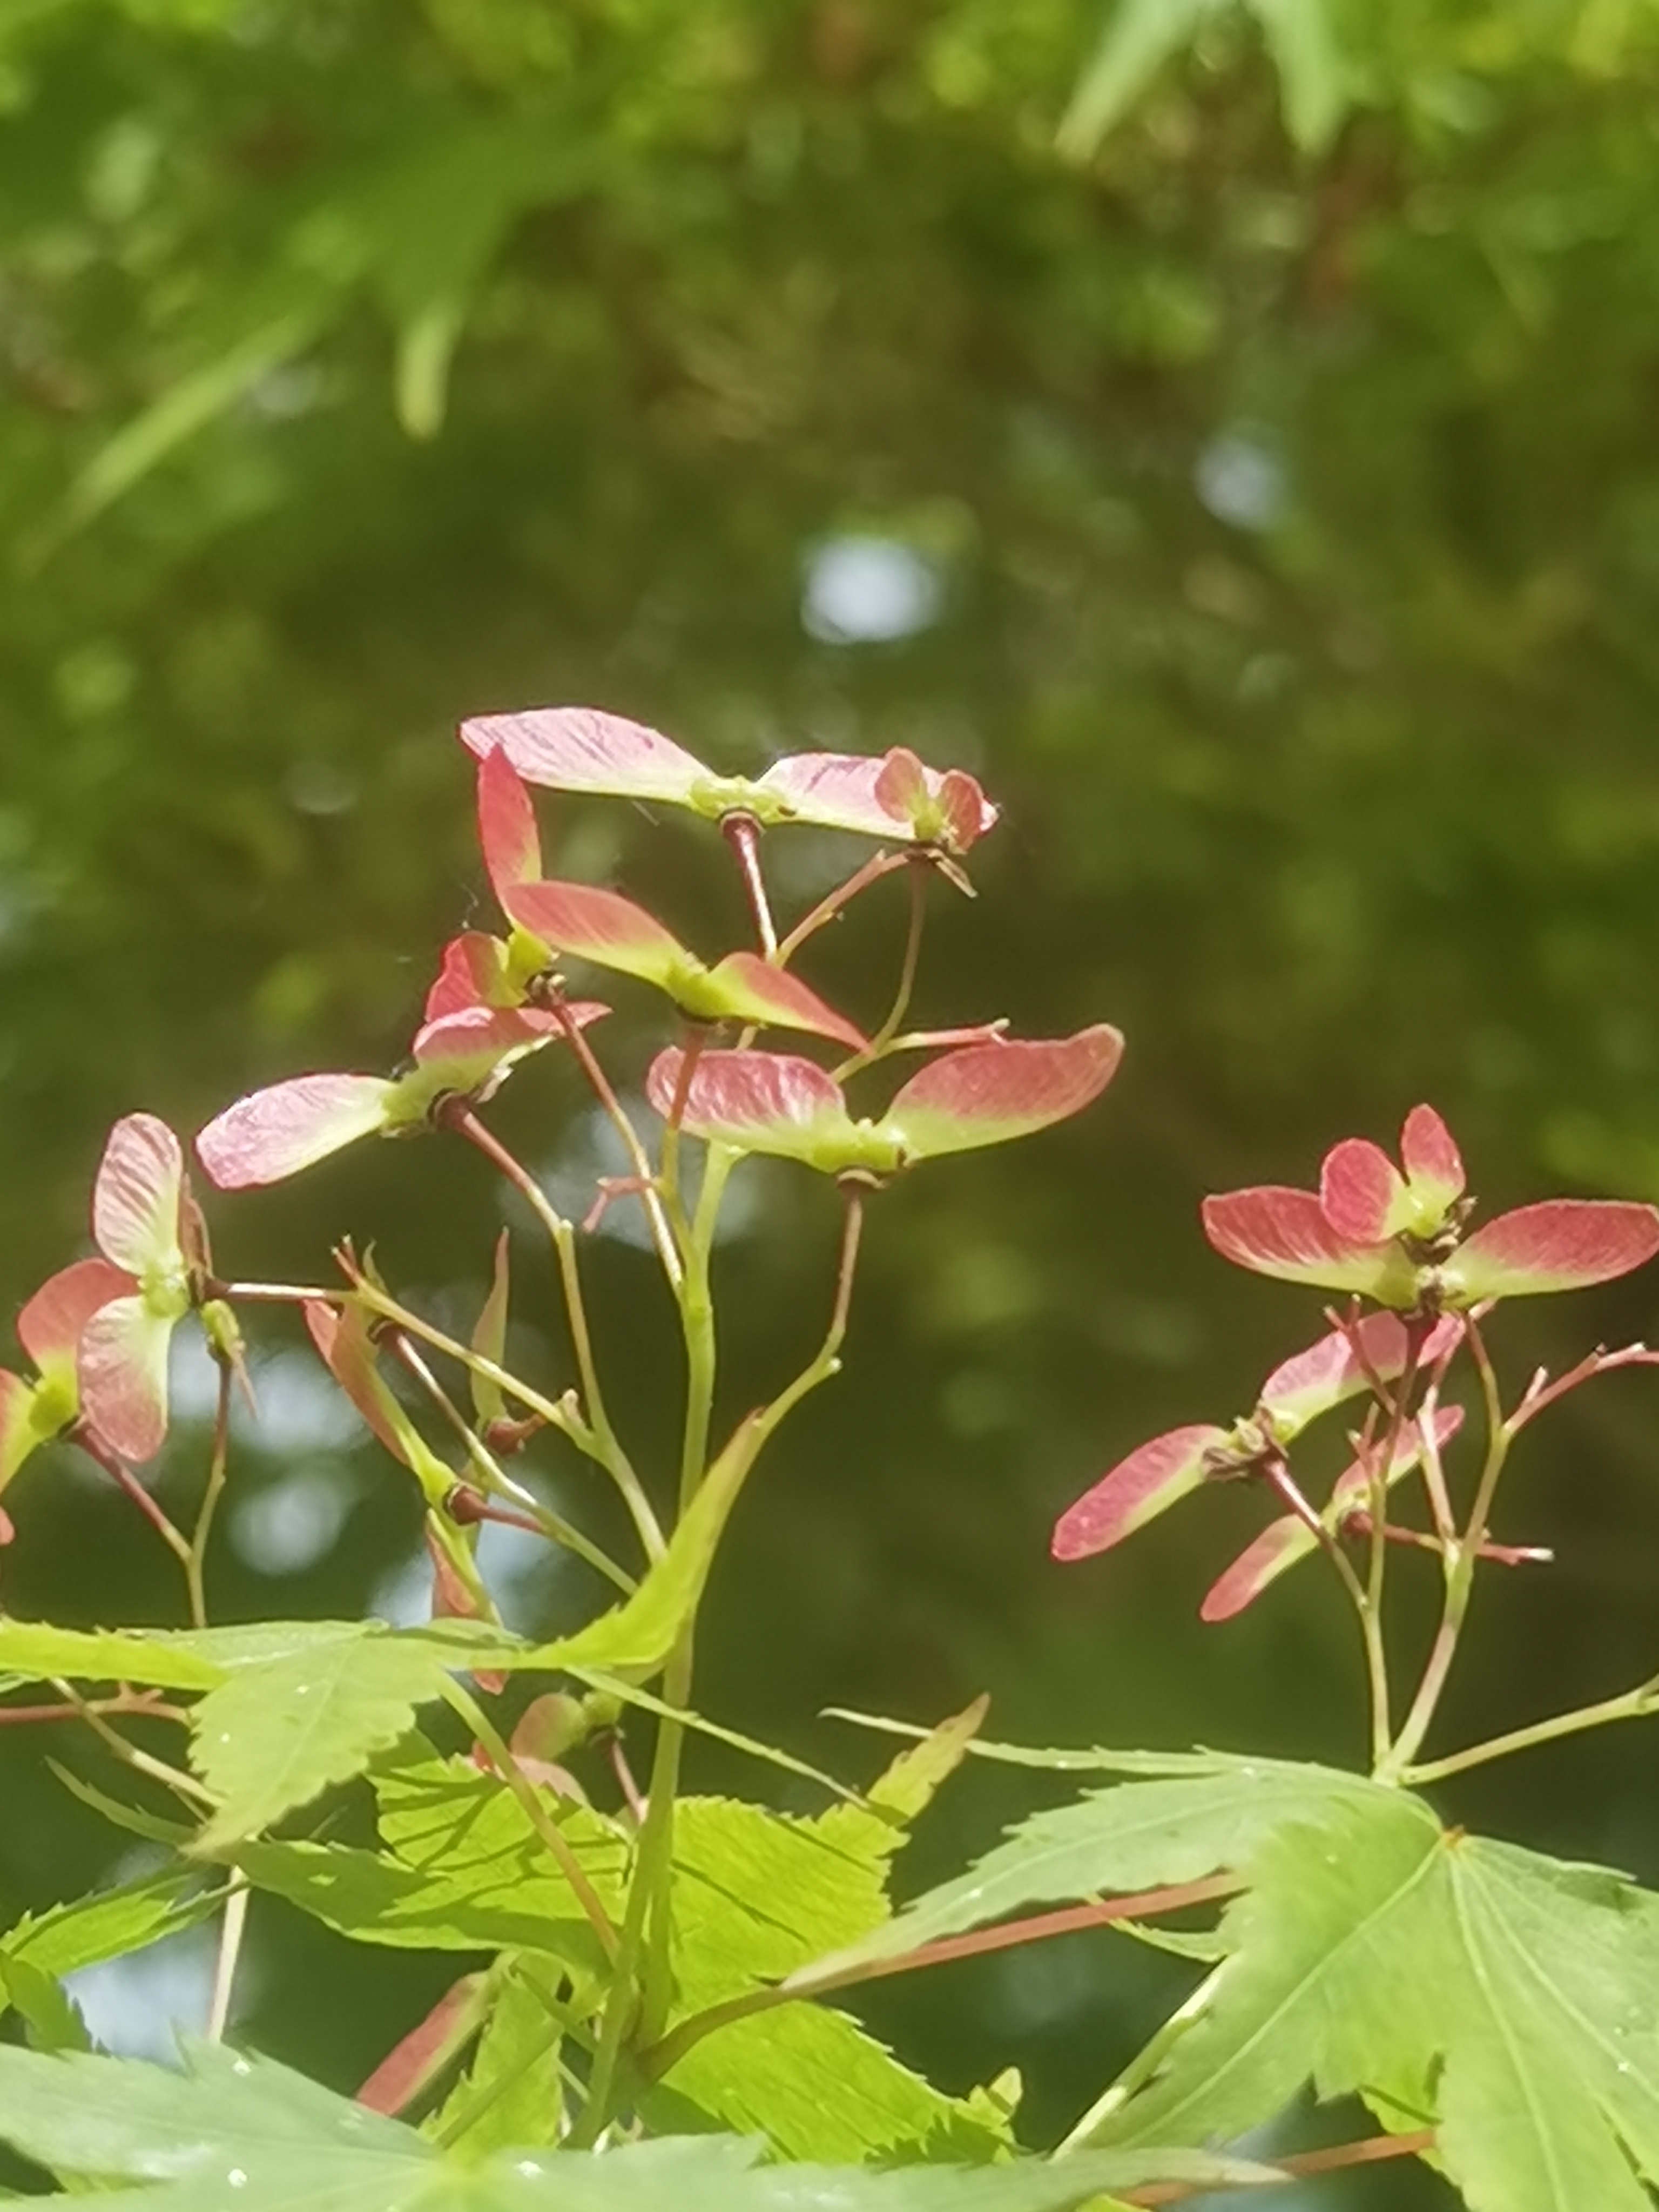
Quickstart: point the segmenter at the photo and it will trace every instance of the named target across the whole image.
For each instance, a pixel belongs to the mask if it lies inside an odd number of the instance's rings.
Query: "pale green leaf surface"
[[[365,1636],[240,1671],[203,1699],[191,1716],[196,1770],[222,1802],[201,1838],[202,1850],[216,1852],[269,1825],[325,1789],[361,1771],[372,1756],[406,1735],[417,1705],[442,1696],[452,1663],[428,1643],[391,1636]]]
[[[558,1956],[578,1972],[597,1972],[601,1963],[592,1930],[576,1898],[509,1790],[464,1762],[426,1756],[393,1763],[375,1777],[384,1851],[306,1843],[246,1843],[235,1854],[248,1878],[354,1939],[397,1948],[443,1950],[525,1948]],[[624,1839],[595,1815],[574,1804],[550,1807],[586,1875],[609,1911],[621,1912],[629,1850]]]
[[[886,1919],[885,1865],[896,1831],[871,1814],[840,1807],[812,1823],[789,1820],[750,1805],[716,1799],[688,1799],[676,1812],[672,1954],[678,2019],[775,1981],[823,1948],[851,1942]],[[963,2121],[965,2109],[902,2066],[848,2015],[827,2008],[793,2004],[727,2025],[695,2045],[665,2077],[670,2088],[725,2125],[743,2131],[761,2129],[787,2156],[855,2160]],[[996,2136],[975,2127],[983,2154],[995,2148]]]
[[[90,2043],[83,2021],[55,1978],[26,1959],[11,1956],[0,1948],[0,2016],[10,2007],[23,2021],[30,2046],[43,2051],[85,2050]]]
[[[1231,2134],[1275,2111],[1307,2080],[1325,2097],[1353,2090],[1416,2100],[1437,2070],[1440,2154],[1474,2212],[1644,2212],[1650,2200],[1632,2171],[1659,2178],[1659,1899],[1619,1876],[1442,1829],[1425,1804],[1401,1793],[1373,1790],[1262,1837],[1250,1858],[1251,1889],[1225,1918],[1235,1955],[1221,1971],[1211,2007],[1174,2048],[1159,2077],[1109,2121],[1101,2134],[1141,2142]]]
[[[602,2155],[515,2150],[471,2166],[444,2154],[414,2130],[336,2096],[272,2062],[240,2058],[218,2046],[191,2043],[184,2074],[137,2062],[82,2056],[53,2057],[0,2047],[0,2136],[50,2170],[155,2185],[100,2196],[115,2212],[1071,2212],[1109,2189],[1158,2179],[1268,2179],[1268,2172],[1192,2154],[1086,2154],[1052,2166],[1032,2160],[975,2172],[920,2166],[883,2174],[807,2166],[756,2166],[758,2144],[699,2136],[623,2147]]]
[[[212,1690],[235,1670],[374,1633],[378,1624],[329,1621],[262,1623],[206,1631],[155,1632],[137,1630],[78,1631],[39,1623],[0,1620],[0,1668],[23,1682],[62,1677],[81,1680],[118,1681],[183,1690]]]
[[[937,1791],[962,1763],[983,1719],[989,1701],[982,1697],[897,1754],[867,1791],[863,1803],[838,1806],[819,1818],[819,1832],[846,1848],[882,1857],[892,1856],[904,1843],[909,1825],[925,1810]]]
[[[1218,1773],[1128,1782],[1028,1819],[965,1875],[926,1894],[858,1943],[814,1965],[812,1976],[904,1954],[939,1938],[997,1920],[1027,1906],[1172,1885],[1240,1868],[1261,1837],[1285,1820],[1310,1817],[1373,1785],[1318,1767],[1262,1761],[1231,1763]]]
[[[143,1948],[152,1942],[194,1925],[215,1911],[222,1899],[192,1871],[163,1871],[112,1889],[53,1906],[37,1915],[26,1915],[0,1936],[0,1954],[27,1961],[53,1976],[62,1976]]]

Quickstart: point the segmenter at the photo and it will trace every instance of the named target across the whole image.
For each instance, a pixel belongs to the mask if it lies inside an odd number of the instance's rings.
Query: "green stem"
[[[392,1348],[456,1433],[485,1494],[510,1499],[544,1536],[584,1560],[625,1595],[631,1595],[638,1583],[584,1534],[506,1473],[417,1352],[399,1332],[393,1336]]]
[[[642,1142],[580,1026],[562,1009],[554,1010],[563,1014],[563,1031],[602,1107],[617,1133],[632,1166],[658,1255],[671,1289],[678,1291],[683,1270],[681,1259],[657,1187],[652,1164]]]
[[[659,1558],[665,1547],[661,1530],[636,1474],[609,1419],[595,1361],[581,1284],[574,1226],[551,1204],[538,1182],[469,1109],[453,1115],[451,1125],[494,1164],[522,1194],[548,1232],[556,1250],[582,1392],[586,1424],[598,1449],[596,1455],[609,1472],[632,1516],[648,1558]]]
[[[659,1724],[622,1935],[590,2081],[589,2101],[570,2138],[574,2148],[591,2148],[611,2117],[623,2051],[631,2033],[655,2039],[667,1997],[674,1806],[685,1731],[683,1723],[666,1717]],[[707,1271],[721,1190],[735,1157],[720,1146],[710,1146],[688,1257],[684,1312],[689,1370],[686,1428],[682,1465],[683,1509],[702,1480],[714,1374],[712,1314],[705,1339],[694,1305],[698,1285],[707,1291]],[[861,1228],[862,1194],[849,1188],[832,1316],[824,1339],[813,1359],[770,1406],[750,1419],[751,1460],[803,1396],[836,1371],[845,1333]],[[686,1626],[664,1672],[664,1703],[684,1708],[690,1701],[696,1617]]]
[[[1507,1732],[1438,1759],[1403,1768],[1399,1779],[1412,1788],[1438,1780],[1523,1750],[1615,1722],[1651,1716],[1659,1700],[1659,1681],[1642,1684],[1635,1690]]]
[[[227,1893],[206,2033],[209,2042],[221,2042],[228,2021],[236,1970],[246,1929],[250,1889],[246,1881],[234,1881]]]
[[[1169,2017],[1083,2115],[1057,2146],[1053,2154],[1057,2159],[1085,2148],[1106,2122],[1160,2070],[1170,2052],[1198,2023],[1212,2003],[1222,1967],[1218,1965]]]
[[[512,1791],[533,1830],[559,1866],[609,1959],[616,1959],[618,1942],[616,1928],[578,1859],[570,1843],[555,1822],[509,1747],[470,1693],[451,1677],[442,1694],[475,1735],[501,1779]]]
[[[600,1384],[582,1291],[574,1225],[561,1218],[553,1234],[583,1394],[586,1415],[602,1459],[632,1517],[648,1559],[661,1558],[666,1546],[655,1511],[609,1418]]]
[[[227,1480],[230,1397],[234,1378],[233,1368],[228,1360],[219,1361],[219,1383],[208,1479],[185,1564],[192,1626],[199,1630],[208,1626],[204,1578],[206,1553],[216,1510]]]
[[[1454,1662],[1471,1595],[1474,1572],[1487,1535],[1491,1512],[1513,1436],[1504,1415],[1496,1376],[1474,1315],[1467,1317],[1466,1335],[1480,1380],[1487,1430],[1487,1447],[1467,1528],[1446,1550],[1444,1595],[1441,1621],[1411,1709],[1387,1759],[1375,1771],[1375,1779],[1396,1784],[1411,1767],[1433,1721]]]
[[[121,1762],[155,1779],[186,1801],[193,1812],[203,1808],[216,1811],[220,1800],[187,1772],[152,1756],[129,1742],[102,1717],[103,1706],[84,1699],[71,1681],[54,1677],[52,1686],[71,1706]]]
[[[884,1056],[896,1037],[909,1006],[918,968],[926,913],[926,869],[924,864],[913,860],[907,879],[908,896],[908,921],[899,977],[890,1011],[866,1048],[836,1070],[836,1079],[840,1082]]]

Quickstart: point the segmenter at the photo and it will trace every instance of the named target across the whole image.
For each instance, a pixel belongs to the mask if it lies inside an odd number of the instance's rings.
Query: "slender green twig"
[[[361,1273],[354,1279],[357,1294],[372,1310],[487,1379],[556,1430],[611,1477],[630,1512],[648,1558],[659,1558],[665,1546],[660,1524],[614,1431],[601,1432],[596,1425],[578,1414],[571,1402],[556,1402],[532,1389],[500,1364],[434,1327]],[[580,1372],[587,1340],[584,1312],[579,1334],[573,1317],[573,1339],[576,1343]],[[553,1219],[561,1223],[571,1241],[574,1260],[574,1231],[549,1206]],[[488,1141],[484,1148],[495,1160],[495,1140],[478,1125]],[[584,1389],[594,1382],[589,1346]]]
[[[660,1556],[662,1535],[635,1470],[609,1419],[592,1349],[573,1224],[554,1207],[538,1182],[469,1109],[453,1115],[451,1124],[490,1160],[524,1196],[547,1231],[555,1248],[588,1424],[605,1465],[634,1517],[648,1557]]]
[[[216,1809],[219,1801],[215,1795],[187,1772],[155,1757],[129,1742],[105,1719],[101,1705],[85,1699],[70,1680],[54,1677],[52,1686],[123,1764],[153,1778],[190,1802],[192,1809]]]
[[[1659,1706],[1659,1680],[1620,1695],[1504,1733],[1435,1760],[1409,1765],[1401,1770],[1400,1779],[1411,1788],[1436,1781],[1522,1751],[1622,1720],[1650,1717]]]
[[[682,1275],[682,1261],[659,1193],[652,1164],[642,1141],[582,1031],[566,1009],[556,1007],[567,1038],[602,1108],[617,1133],[630,1162],[658,1255],[671,1290],[678,1291]]]
[[[206,2034],[209,2042],[221,2042],[228,2022],[236,1972],[246,1925],[250,1891],[247,1882],[234,1879],[226,1894]]]
[[[512,1791],[533,1830],[558,1865],[608,1958],[616,1958],[618,1933],[569,1842],[550,1814],[507,1743],[469,1692],[452,1677],[447,1682],[443,1695],[480,1743],[500,1778]]]
[[[913,859],[908,876],[908,915],[905,942],[895,995],[887,1014],[866,1048],[841,1066],[836,1072],[836,1080],[842,1081],[884,1057],[896,1042],[910,1003],[918,969],[927,908],[927,870],[924,864]]]
[[[235,1373],[228,1358],[218,1362],[218,1387],[208,1479],[185,1564],[192,1626],[199,1630],[206,1627],[205,1559],[216,1514],[224,1487],[228,1468],[230,1400]]]
[[[1466,1320],[1466,1336],[1480,1378],[1487,1429],[1486,1449],[1468,1522],[1447,1550],[1444,1593],[1441,1620],[1411,1708],[1388,1757],[1376,1770],[1376,1779],[1397,1783],[1412,1765],[1431,1725],[1453,1664],[1468,1606],[1474,1570],[1487,1535],[1492,1509],[1514,1433],[1504,1419],[1497,1378],[1477,1321],[1472,1313]]]
[[[412,1374],[463,1444],[482,1489],[488,1494],[511,1499],[539,1534],[584,1560],[626,1595],[637,1588],[637,1582],[585,1534],[525,1486],[509,1477],[422,1357],[399,1332],[392,1334],[392,1346],[401,1363]]]

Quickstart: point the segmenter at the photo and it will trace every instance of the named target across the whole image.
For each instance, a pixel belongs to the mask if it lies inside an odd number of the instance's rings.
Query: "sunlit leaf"
[[[329,1787],[361,1771],[374,1754],[397,1741],[408,1729],[416,1706],[442,1696],[449,1670],[441,1654],[427,1644],[386,1636],[363,1636],[245,1670],[208,1694],[192,1714],[193,1756],[197,1771],[222,1802],[201,1838],[201,1849],[213,1854],[264,1828]]]
[[[791,1978],[800,1984],[854,1966],[899,1956],[942,1937],[1004,1918],[1028,1905],[1087,1900],[1101,1894],[1135,1893],[1238,1869],[1261,1838],[1279,1825],[1316,1817],[1331,1803],[1373,1790],[1373,1785],[1327,1769],[1270,1761],[1209,1759],[1198,1771],[1122,1784],[1027,1819],[967,1873],[925,1894],[869,1936]],[[1051,1763],[1037,1753],[1030,1763]]]
[[[509,2151],[477,2161],[448,2154],[410,2127],[338,2097],[269,2060],[240,2057],[219,2045],[189,2042],[184,2073],[140,2062],[76,2054],[51,2057],[0,2046],[0,2137],[50,2171],[145,2185],[103,2194],[114,2212],[1073,2212],[1108,2189],[1172,2179],[1198,2184],[1271,2179],[1271,2170],[1194,2154],[1085,2154],[1055,2164],[1029,2159],[981,2171],[915,2166],[889,2172],[757,2164],[761,2145],[713,2136],[623,2145],[604,2153]]]
[[[486,2015],[471,2062],[432,2120],[432,2131],[449,2148],[465,2147],[471,2157],[514,2147],[538,2147],[557,2140],[563,2116],[563,2087],[558,2064],[562,2029],[558,1992],[565,1973],[562,1963],[529,1952],[517,1952],[499,1958],[482,1994]]]
[[[1090,156],[1107,133],[1121,120],[1167,61],[1186,46],[1212,0],[1112,0],[1107,27],[1074,92],[1056,137],[1060,150],[1076,161]]]
[[[676,1813],[672,1953],[678,2018],[775,1982],[823,1950],[851,1942],[885,1921],[885,1839],[840,1825],[833,1814],[822,1823],[785,1820],[758,1807],[713,1799],[690,1799]],[[665,2077],[666,2085],[715,2121],[740,2132],[759,2129],[787,2156],[854,2160],[902,2142],[918,2141],[961,2113],[959,2106],[896,2061],[848,2016],[827,2008],[791,2006],[736,2022],[696,2044]]]
[[[1352,97],[1349,68],[1338,34],[1340,0],[1249,0],[1250,8],[1260,21],[1279,77],[1285,120],[1289,135],[1304,151],[1317,153],[1328,145],[1347,112]]]
[[[1609,1870],[1563,1863],[1440,1826],[1425,1804],[1399,1790],[1357,1790],[1255,1838],[1248,1856],[1250,1890],[1227,1912],[1223,1929],[1233,1953],[1205,2014],[1170,2050],[1157,2078],[1104,2124],[1102,2137],[1147,2142],[1231,2136],[1277,2111],[1310,2079],[1323,2098],[1357,2089],[1383,2095],[1432,2080],[1437,2154],[1469,2204],[1520,2212],[1642,2212],[1650,2201],[1637,2174],[1659,2178],[1659,1899]]]

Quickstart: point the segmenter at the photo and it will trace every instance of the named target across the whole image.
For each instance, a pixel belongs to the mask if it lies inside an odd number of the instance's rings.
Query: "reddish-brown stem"
[[[1300,2178],[1401,2157],[1421,2155],[1435,2147],[1435,2130],[1421,2130],[1407,2135],[1376,2136],[1311,2152],[1275,2157],[1271,2163],[1279,2172]],[[1169,2183],[1149,2185],[1120,2192],[1122,2203],[1139,2208],[1154,2208],[1177,2203],[1210,2191],[1211,2184]]]
[[[886,875],[910,864],[910,854],[878,852],[817,903],[788,933],[778,945],[775,955],[776,964],[787,965],[805,942],[819,929],[836,917],[854,897]]]
[[[175,1555],[188,1566],[191,1559],[191,1545],[158,1503],[143,1486],[126,1462],[103,1443],[87,1423],[77,1424],[70,1436],[143,1513]]]
[[[1544,1382],[1542,1370],[1505,1425],[1513,1437],[1537,1414],[1584,1382],[1601,1374],[1632,1364],[1659,1364],[1659,1353],[1638,1343],[1609,1352],[1600,1346],[1551,1383]]]
[[[872,1981],[1130,1918],[1143,1918],[1227,1898],[1245,1887],[1236,1875],[1220,1875],[1184,1884],[1073,1906],[939,1940],[898,1956],[869,1961],[815,1977],[808,1968],[781,1984],[726,2001],[685,2021],[640,2057],[640,2069],[646,2080],[661,2079],[699,2040],[724,2026],[788,2002],[818,1996]]]
[[[187,1725],[191,1717],[187,1711],[157,1700],[152,1693],[126,1693],[106,1699],[21,1706],[0,1706],[0,1726],[46,1723],[97,1717],[155,1717]]]
[[[721,831],[738,863],[763,957],[770,962],[778,953],[778,939],[759,859],[760,828],[754,817],[736,811],[721,817]]]

